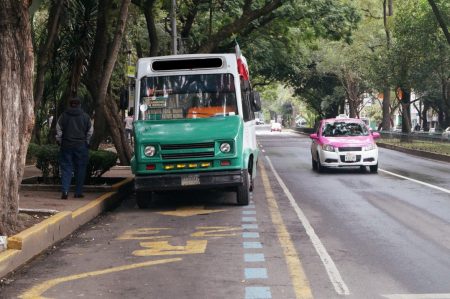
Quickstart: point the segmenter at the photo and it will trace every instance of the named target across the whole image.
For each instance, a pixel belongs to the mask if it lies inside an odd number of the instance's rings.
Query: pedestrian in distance
[[[128,110],[128,116],[124,118],[125,131],[126,137],[128,141],[132,144],[133,144],[133,123],[134,119],[133,117],[134,113],[133,108],[130,108],[129,112]]]
[[[79,97],[72,97],[69,101],[69,106],[59,118],[56,127],[56,138],[57,142],[60,146],[59,160],[61,172],[61,185],[62,192],[61,199],[67,199],[70,185],[72,178],[72,172],[74,175],[76,184],[74,198],[80,198],[84,197],[83,192],[83,188],[89,156],[89,145],[93,131],[93,127],[89,115],[81,109],[81,101]]]

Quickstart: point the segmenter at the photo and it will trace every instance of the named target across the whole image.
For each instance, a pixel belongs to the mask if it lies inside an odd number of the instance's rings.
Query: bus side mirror
[[[261,103],[260,96],[259,92],[253,91],[251,93],[251,98],[252,104],[254,108],[255,111],[257,112],[261,110]]]

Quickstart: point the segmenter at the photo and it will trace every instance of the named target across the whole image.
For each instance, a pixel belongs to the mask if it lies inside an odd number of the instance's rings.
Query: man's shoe
[[[62,192],[61,199],[68,199],[68,192]]]
[[[84,198],[84,195],[82,194],[75,194],[74,197],[77,198]]]

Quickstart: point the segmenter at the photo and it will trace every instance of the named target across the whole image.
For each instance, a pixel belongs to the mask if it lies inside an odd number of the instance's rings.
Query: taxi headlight
[[[151,146],[146,146],[144,150],[144,152],[145,156],[149,157],[153,157],[155,155],[156,151],[156,150],[155,146],[153,146],[149,145]]]
[[[229,153],[231,150],[231,145],[228,143],[225,142],[221,144],[220,147],[220,151],[224,153]]]
[[[374,143],[364,146],[364,151],[368,151],[376,149],[377,147],[375,143]]]
[[[323,150],[325,151],[334,152],[335,150],[334,146],[333,146],[329,144],[324,144],[322,147]]]

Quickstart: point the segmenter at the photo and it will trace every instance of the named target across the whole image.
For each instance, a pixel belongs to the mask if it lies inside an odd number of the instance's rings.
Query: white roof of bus
[[[201,69],[205,73],[218,73],[218,69],[221,73],[226,72],[236,74],[237,72],[237,59],[236,54],[232,53],[228,53],[224,54],[219,53],[217,54],[188,54],[178,55],[158,56],[152,57],[140,58],[137,63],[137,79],[139,79],[150,74],[158,74],[180,72],[188,74],[189,73],[198,73],[200,69],[191,70],[179,70],[157,71],[153,71],[151,67],[153,61],[170,60],[180,60],[194,58],[210,58],[219,57],[228,63],[220,68],[210,68]]]

